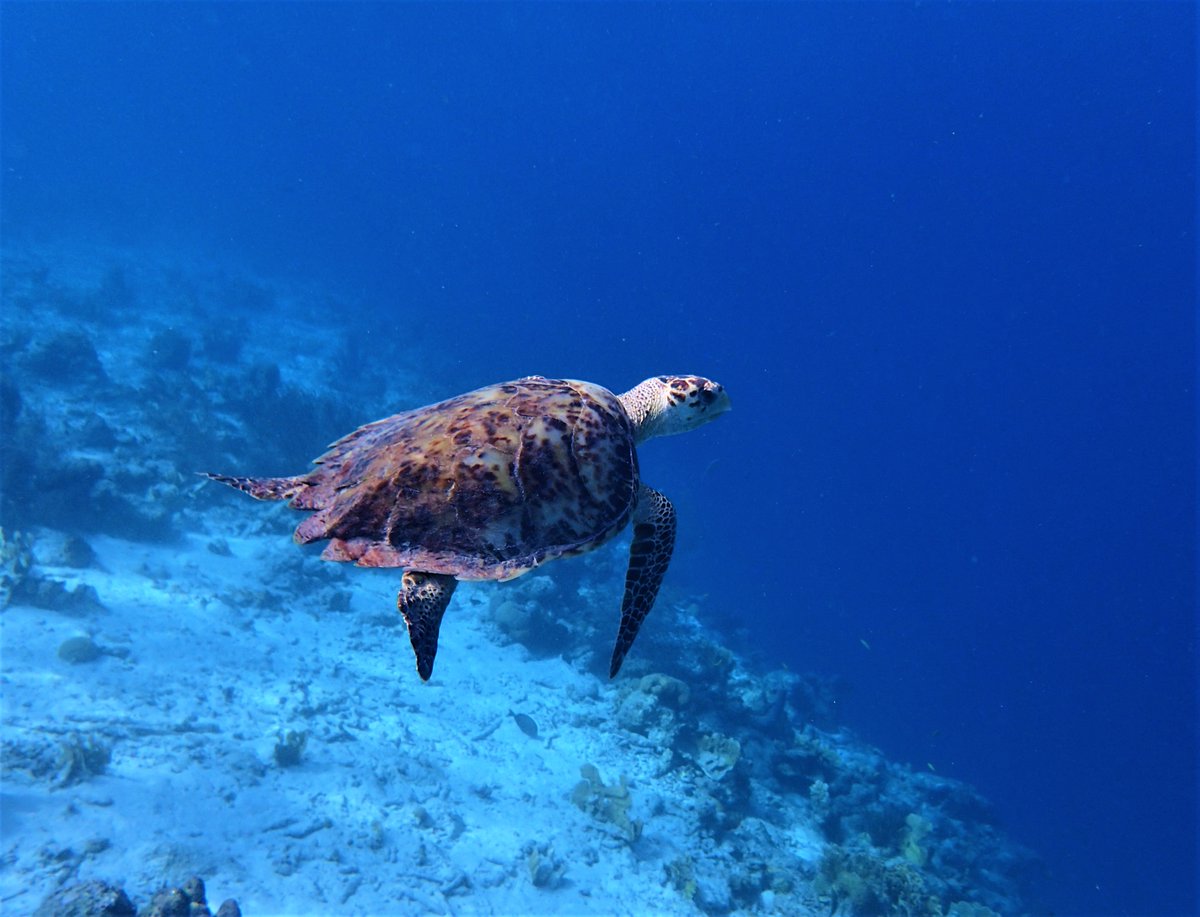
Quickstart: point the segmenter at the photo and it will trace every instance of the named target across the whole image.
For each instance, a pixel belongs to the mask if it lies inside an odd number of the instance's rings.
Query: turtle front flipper
[[[610,667],[610,678],[618,673],[643,621],[653,605],[673,552],[676,524],[675,508],[666,497],[643,483],[640,487],[637,505],[633,515],[633,534],[619,629]]]
[[[306,476],[263,478],[232,476],[208,472],[200,472],[201,475],[215,481],[225,484],[260,500],[290,500],[309,484]]]
[[[408,628],[410,640],[416,655],[416,665],[419,676],[424,682],[430,679],[437,650],[441,620],[458,582],[453,576],[409,571],[404,574],[397,604]]]

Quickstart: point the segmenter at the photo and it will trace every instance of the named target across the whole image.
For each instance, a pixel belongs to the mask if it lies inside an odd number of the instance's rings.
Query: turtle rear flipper
[[[644,619],[653,605],[673,552],[676,524],[676,512],[668,498],[643,483],[640,487],[637,506],[633,515],[634,527],[619,630],[610,665],[610,677],[616,677]]]
[[[397,606],[407,625],[412,646],[416,656],[416,664],[419,676],[424,682],[430,679],[437,650],[441,620],[457,585],[455,576],[408,571],[402,576],[402,588],[398,596]]]
[[[206,472],[201,472],[202,475],[212,480],[225,484],[260,500],[291,500],[307,485],[307,476],[301,476],[270,478],[259,478],[232,476]]]

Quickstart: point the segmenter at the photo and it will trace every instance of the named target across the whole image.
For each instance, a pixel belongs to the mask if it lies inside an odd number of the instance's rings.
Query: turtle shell
[[[302,544],[329,538],[323,557],[371,567],[398,567],[471,579],[507,579],[522,574],[545,560],[589,550],[614,536],[629,522],[640,483],[632,425],[618,397],[604,388],[584,382],[530,377],[478,390],[369,424],[333,444],[312,472],[296,480],[290,503],[295,508],[316,511],[297,528],[294,539]]]

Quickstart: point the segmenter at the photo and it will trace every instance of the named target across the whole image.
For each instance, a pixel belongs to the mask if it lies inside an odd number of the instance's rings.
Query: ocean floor
[[[299,513],[254,502],[193,474],[299,472],[324,445],[313,429],[345,433],[364,422],[454,393],[432,369],[328,323],[337,296],[187,260],[121,252],[44,248],[4,251],[0,336],[0,912],[31,915],[51,894],[93,878],[122,887],[143,908],[158,889],[202,877],[212,906],[233,897],[244,914],[882,914],[975,916],[1025,913],[1021,890],[1037,861],[996,829],[989,804],[966,784],[890,762],[835,719],[836,694],[828,679],[767,667],[723,642],[698,591],[671,577],[617,680],[605,674],[618,616],[627,540],[504,584],[462,584],[446,617],[433,680],[421,683],[395,602],[400,573],[328,564],[290,541]],[[332,393],[318,381],[352,379]]]

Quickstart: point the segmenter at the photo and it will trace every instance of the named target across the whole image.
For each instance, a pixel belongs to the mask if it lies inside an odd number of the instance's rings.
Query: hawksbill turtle
[[[420,679],[430,679],[442,618],[459,580],[510,580],[550,560],[587,552],[610,540],[631,521],[634,527],[619,628],[609,673],[615,676],[654,602],[673,550],[677,514],[668,498],[640,480],[636,447],[650,438],[694,429],[730,409],[730,399],[722,386],[701,376],[669,375],[650,378],[620,396],[594,383],[532,376],[490,386],[365,425],[332,444],[308,473],[290,477],[243,477],[206,473],[208,477],[262,500],[287,500],[292,508],[312,512],[293,533],[298,544],[327,540],[323,559],[404,570],[397,605],[407,625]]]

